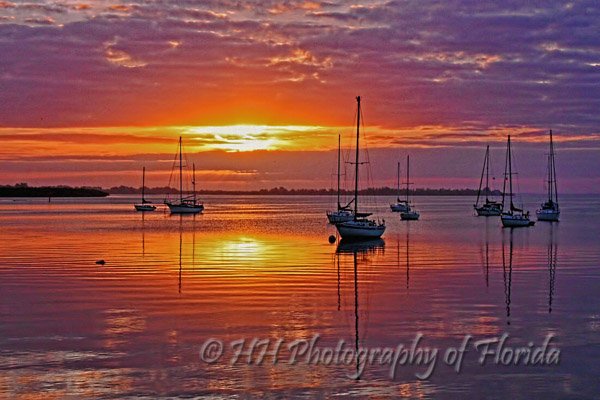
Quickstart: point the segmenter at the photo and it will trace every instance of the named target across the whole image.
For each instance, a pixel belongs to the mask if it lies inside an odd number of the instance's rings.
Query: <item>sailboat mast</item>
[[[360,123],[361,107],[360,103],[361,99],[360,96],[356,96],[357,104],[357,124],[356,143],[355,166],[355,181],[354,200],[355,216],[358,215],[358,192],[359,170],[359,131]]]
[[[193,174],[192,178],[193,192],[193,200],[195,206],[196,204],[196,189],[195,172],[195,163],[193,163]]]
[[[397,195],[399,201],[400,191],[400,163],[398,160],[397,167]]]
[[[551,165],[552,171],[551,169],[554,186],[554,192],[555,202],[558,203],[557,181],[555,165],[555,157],[553,141],[552,130],[550,130],[550,156],[552,161]]]
[[[490,161],[489,146],[488,144],[486,151],[486,186],[485,190],[486,194],[486,203],[490,202],[489,201],[489,189],[490,191],[489,184],[489,167]]]
[[[483,178],[485,171],[487,159],[488,155],[489,147],[488,145],[484,159],[484,162],[482,168],[482,172],[480,178],[480,182],[477,194],[477,197],[475,205],[477,206],[479,203],[480,196],[482,188],[483,180]]]
[[[510,210],[512,211],[514,207],[513,200],[513,192],[512,171],[512,157],[510,141],[510,134],[508,137],[508,152],[509,180],[510,206]]]
[[[550,130],[550,150],[548,154],[547,171],[547,189],[548,201],[551,202],[553,201],[552,190],[553,190],[552,173],[552,134]]]
[[[180,191],[179,189],[180,195],[180,202],[183,203],[183,186],[182,167],[183,167],[182,162],[182,139],[180,136],[179,141],[179,171]]]
[[[410,170],[409,163],[409,155],[407,155],[407,167],[406,186],[406,201],[407,205],[409,201],[409,168]]]
[[[142,203],[146,202],[145,201],[145,165],[143,168],[142,189]]]
[[[503,181],[502,198],[502,209],[504,210],[505,199],[506,195],[506,182],[508,178],[507,170],[508,164],[509,155],[510,141],[510,135],[507,147],[505,162],[504,177]]]
[[[338,212],[340,209],[340,177],[341,149],[341,135],[338,135],[338,152],[337,173],[337,204]]]

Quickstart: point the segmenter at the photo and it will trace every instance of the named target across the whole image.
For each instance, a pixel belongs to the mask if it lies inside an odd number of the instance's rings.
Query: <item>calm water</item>
[[[207,397],[218,398],[257,396],[318,398],[343,396],[370,397],[406,396],[410,397],[591,398],[600,395],[600,197],[563,196],[560,224],[539,223],[531,229],[502,230],[498,219],[472,217],[471,198],[416,198],[422,220],[404,223],[386,207],[392,199],[378,198],[379,211],[389,225],[382,241],[363,246],[329,244],[327,239],[336,229],[326,224],[325,211],[333,202],[326,197],[212,197],[205,198],[205,215],[181,217],[159,211],[143,214],[132,211],[133,198],[41,200],[0,199],[0,397],[45,398]],[[432,376],[423,380],[415,376],[426,371],[427,365],[399,365],[393,378],[388,365],[366,365],[360,379],[353,379],[356,363],[309,362],[302,356],[292,366],[290,344],[320,335],[316,348],[334,348],[342,339],[347,349],[410,346],[420,332],[420,346],[440,349]],[[483,367],[472,341],[499,337],[507,332],[510,346],[542,345],[548,334],[553,334],[552,346],[560,350],[560,365],[496,365],[491,357]],[[246,349],[255,338],[283,341],[276,365],[268,354],[262,365],[248,365],[244,356],[232,363],[231,341],[246,339]],[[449,347],[458,347],[466,335],[472,335],[459,373],[443,362],[443,354]],[[209,337],[224,341],[222,358],[210,365],[198,355]],[[534,210],[539,198],[525,198],[529,210]],[[104,258],[106,265],[94,264]]]

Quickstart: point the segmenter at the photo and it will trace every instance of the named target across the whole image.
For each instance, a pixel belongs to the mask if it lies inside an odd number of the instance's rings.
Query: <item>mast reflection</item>
[[[145,212],[141,212],[141,221],[142,241],[142,258],[146,257],[145,256]]]
[[[183,228],[183,216],[181,213],[179,216],[179,264],[178,285],[178,292],[180,295],[182,288],[182,250]]]
[[[547,262],[549,275],[548,284],[549,287],[548,292],[548,313],[552,313],[552,307],[555,289],[555,284],[557,260],[557,243],[556,238],[554,232],[555,227],[553,226],[556,224],[550,224],[550,233],[547,254]]]
[[[410,225],[412,224],[407,224],[406,233],[406,289],[409,290],[410,274]]]
[[[490,231],[490,226],[489,219],[485,219],[485,241],[483,245],[482,258],[482,262],[485,281],[486,288],[489,288],[489,253]]]
[[[504,236],[503,234],[502,252],[503,272],[504,288],[506,311],[507,325],[510,325],[511,290],[512,282],[512,274],[513,252],[513,228],[510,228],[509,238],[509,249],[508,262],[506,261],[505,250]]]
[[[339,256],[345,254],[349,255],[352,254],[353,264],[354,296],[354,314],[355,352],[358,354],[360,342],[359,327],[359,306],[360,300],[359,295],[358,262],[358,255],[366,256],[373,254],[383,253],[385,244],[384,239],[373,239],[375,240],[363,241],[340,241],[336,250],[336,254],[338,255],[338,264],[339,262]],[[360,380],[360,374],[358,373],[360,369],[359,361],[357,357],[356,370],[356,380]],[[339,263],[338,265],[338,275],[339,273]],[[339,299],[338,301],[338,310],[339,308]]]

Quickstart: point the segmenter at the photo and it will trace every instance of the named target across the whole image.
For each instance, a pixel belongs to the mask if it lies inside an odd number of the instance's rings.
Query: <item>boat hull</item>
[[[385,225],[377,224],[371,221],[361,222],[363,221],[351,221],[342,223],[336,225],[337,230],[342,238],[351,240],[362,239],[380,238],[385,231]]]
[[[501,220],[504,227],[526,227],[533,226],[535,222],[531,220],[527,217],[519,215],[518,216],[514,215],[502,215]]]
[[[167,207],[168,206],[171,213],[176,214],[196,214],[201,212],[205,209],[203,205],[195,205],[179,204],[175,204],[167,203]]]
[[[134,206],[136,211],[147,212],[155,211],[157,207],[153,205],[149,204],[135,204]]]
[[[406,204],[398,203],[396,204],[391,204],[390,207],[391,211],[394,212],[404,212],[408,211],[408,206],[407,208]]]
[[[475,207],[475,210],[478,216],[499,216],[502,214],[502,210],[500,208],[496,208],[481,206],[483,207]]]
[[[558,222],[559,221],[560,211],[554,210],[540,210],[536,211],[537,220],[540,221]]]
[[[480,209],[476,210],[477,214],[477,216],[486,216],[484,217],[493,216],[499,216],[501,215],[501,211],[493,210],[478,210]]]
[[[327,212],[327,216],[329,223],[333,224],[337,224],[352,221],[354,218],[354,214],[350,212],[346,211],[345,212],[339,211],[334,211],[332,212]]]

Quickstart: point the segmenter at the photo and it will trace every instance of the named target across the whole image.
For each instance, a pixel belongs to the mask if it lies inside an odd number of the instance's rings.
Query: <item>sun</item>
[[[277,149],[278,140],[271,138],[258,138],[251,135],[245,135],[238,137],[240,138],[225,137],[221,135],[215,135],[215,139],[220,142],[208,147],[211,147],[229,152],[236,151],[246,151],[269,150],[273,150]]]
[[[273,127],[264,125],[227,125],[225,126],[212,126],[190,127],[185,131],[191,138],[193,146],[194,140],[203,142],[200,146],[206,150],[220,150],[228,152],[235,152],[265,150],[277,150],[281,144],[281,140],[276,137],[277,133],[273,131]]]
[[[183,128],[183,132],[191,146],[199,150],[219,150],[229,152],[242,152],[264,150],[274,150],[289,149],[304,145],[306,140],[323,129],[322,127],[308,126],[284,125],[277,126],[267,125],[237,124],[239,125],[209,126],[191,126]]]

